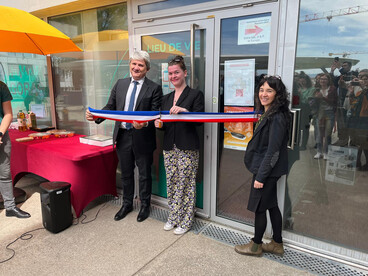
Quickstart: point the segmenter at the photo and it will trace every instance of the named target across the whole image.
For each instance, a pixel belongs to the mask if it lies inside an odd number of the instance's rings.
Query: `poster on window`
[[[328,158],[326,166],[325,180],[337,183],[348,185],[354,185],[358,149],[353,147],[344,147],[329,145],[328,148]]]
[[[255,59],[244,59],[242,60],[229,60],[225,61],[224,70],[224,105],[229,106],[254,106],[254,94],[255,72]]]
[[[161,65],[162,81],[162,85],[163,95],[169,94],[173,89],[174,91],[174,87],[169,80],[168,67],[168,63],[162,63]]]
[[[238,45],[246,45],[253,44],[270,43],[271,16],[263,16],[265,17],[260,17],[248,19],[240,20],[238,22]]]
[[[252,137],[253,133],[253,123],[249,122],[225,122],[224,125],[224,148],[239,150],[245,151],[249,142]],[[252,112],[254,107],[244,107],[224,106],[224,113],[231,113]]]

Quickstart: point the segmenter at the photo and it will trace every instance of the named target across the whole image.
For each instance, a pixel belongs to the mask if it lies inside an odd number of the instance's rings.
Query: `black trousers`
[[[117,138],[117,152],[120,163],[122,184],[123,188],[123,205],[132,206],[134,195],[134,173],[135,165],[137,165],[139,172],[139,195],[142,207],[149,207],[151,198],[152,186],[152,181],[151,168],[153,160],[153,152],[147,153],[135,152],[133,148],[133,131],[131,130],[120,129]]]

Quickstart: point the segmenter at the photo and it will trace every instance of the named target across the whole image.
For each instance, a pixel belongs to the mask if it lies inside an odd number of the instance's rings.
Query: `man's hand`
[[[255,180],[254,184],[254,188],[256,189],[260,189],[263,188],[264,184],[256,180]]]
[[[163,123],[160,119],[156,119],[154,123],[156,128],[162,128],[163,127]]]
[[[148,126],[148,122],[140,123],[135,121],[134,120],[132,124],[135,129],[140,129],[144,127],[147,127]]]

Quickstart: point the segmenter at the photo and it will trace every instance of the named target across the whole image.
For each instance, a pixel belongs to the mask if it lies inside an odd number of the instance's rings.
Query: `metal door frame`
[[[277,74],[277,55],[278,51],[277,47],[278,43],[277,39],[278,39],[279,2],[267,2],[263,4],[247,6],[240,8],[228,10],[224,10],[216,14],[215,23],[215,46],[214,69],[214,79],[217,80],[214,85],[213,110],[219,111],[218,100],[219,86],[220,54],[221,21],[224,19],[254,15],[259,14],[271,13],[271,25],[270,42],[268,66],[268,74]],[[213,157],[211,161],[211,167],[214,168],[211,174],[211,181],[212,185],[211,194],[211,202],[214,202],[211,206],[211,219],[222,224],[223,224],[252,233],[254,232],[254,227],[238,222],[234,221],[230,219],[217,216],[216,212],[217,184],[217,161],[218,155],[217,151],[218,135],[218,124],[213,124],[211,129],[212,137],[212,151]],[[267,227],[265,234],[270,236],[271,232],[271,227]],[[248,199],[248,198],[243,199],[245,205]],[[282,186],[282,178],[278,183]],[[283,205],[282,200],[278,203]]]
[[[191,31],[195,26],[195,30],[202,29],[206,29],[206,48],[205,52],[206,58],[206,70],[205,89],[204,93],[205,99],[205,112],[212,112],[212,105],[213,77],[214,29],[214,21],[212,18],[204,19],[186,18],[179,23],[177,18],[159,20],[152,22],[147,27],[147,22],[140,24],[135,24],[134,33],[134,44],[139,50],[141,46],[141,37],[146,35],[159,34],[173,33],[185,31]],[[205,164],[209,164],[212,157],[210,133],[211,129],[210,124],[204,124],[204,129],[203,162],[204,166],[203,171],[203,209],[197,208],[196,214],[206,218],[210,218],[210,212],[211,204],[210,197],[211,185],[210,181],[211,169]],[[157,196],[152,196],[153,200],[160,204],[167,205],[167,199]],[[144,25],[141,27],[138,25]]]

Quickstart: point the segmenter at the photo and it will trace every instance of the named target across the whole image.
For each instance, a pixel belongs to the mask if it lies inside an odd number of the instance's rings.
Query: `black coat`
[[[146,77],[143,83],[137,99],[134,111],[157,111],[160,109],[162,97],[162,90],[161,86],[150,80]],[[133,134],[133,148],[135,152],[148,153],[153,152],[156,147],[156,134],[154,125],[154,121],[150,121],[147,127],[139,129],[132,128]],[[130,77],[125,79],[119,79],[112,89],[108,102],[103,108],[103,110],[114,110],[123,111],[125,105],[126,95],[131,81]],[[121,122],[116,120],[113,135],[113,141],[116,141]],[[101,123],[105,119],[99,118],[96,123]]]
[[[200,125],[203,123],[185,122],[168,122],[163,124],[162,130],[165,130],[163,146],[163,150],[172,150],[175,143],[176,147],[182,150],[195,150],[199,149],[200,145],[200,141],[197,133],[196,126]],[[179,98],[176,104],[177,106],[182,107],[186,109],[190,112],[204,112],[204,96],[202,92],[196,89],[192,89],[188,86],[186,86]],[[165,95],[162,100],[162,105],[161,110],[167,111],[170,110],[173,105],[174,95],[174,91],[169,94]]]
[[[288,133],[288,124],[289,118],[286,118],[284,114],[279,112],[269,117],[264,118],[256,129],[251,140],[248,144],[244,159],[244,163],[249,171],[254,174],[253,182],[254,182],[254,179],[264,184],[263,189],[255,189],[252,182],[248,206],[248,210],[255,212],[260,204],[258,211],[261,211],[277,206],[277,200],[276,183],[278,178],[288,172],[288,155],[287,151]]]

